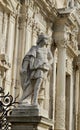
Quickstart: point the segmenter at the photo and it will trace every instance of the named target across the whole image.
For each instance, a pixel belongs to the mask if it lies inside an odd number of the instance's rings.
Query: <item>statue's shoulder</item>
[[[32,46],[29,51],[33,51],[37,49],[37,46]]]
[[[31,56],[36,57],[36,54],[37,46],[32,46],[29,51],[28,50],[27,56]]]
[[[24,57],[22,63],[25,61],[29,61],[30,60],[30,56],[36,57],[36,54],[37,46],[32,46],[25,56]]]

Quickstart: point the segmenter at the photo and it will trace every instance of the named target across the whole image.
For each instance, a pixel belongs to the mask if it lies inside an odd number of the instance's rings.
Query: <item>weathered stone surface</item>
[[[38,105],[39,90],[40,92],[41,88],[41,85],[42,87],[43,83],[47,81],[49,74],[50,76],[51,65],[53,62],[53,57],[51,52],[50,47],[48,47],[50,44],[48,40],[48,36],[44,35],[46,34],[40,33],[42,34],[39,34],[36,44],[37,44],[36,46],[32,46],[28,53],[27,53],[23,59],[22,64],[20,76],[21,76],[21,84],[23,92],[23,94],[21,98],[20,102],[23,102],[26,98],[28,103],[28,99],[30,101],[30,104],[37,105]],[[31,97],[30,100],[27,98],[30,97]],[[44,85],[43,87],[45,88]]]
[[[15,115],[20,116],[22,115],[23,116],[45,116],[43,117],[48,118],[48,111],[44,109],[39,106],[31,106],[33,105],[27,106],[22,105],[20,106],[16,107],[18,108],[13,109],[12,114],[12,116],[17,116]]]
[[[26,117],[22,116],[17,116],[19,117],[15,116],[11,116],[10,118],[9,116],[9,120],[12,124],[12,129],[10,130],[49,130],[49,127],[50,129],[53,125],[53,122],[50,120],[46,118],[39,116],[26,116],[28,117],[24,116]]]
[[[48,77],[47,81],[46,81],[41,89],[41,91],[39,94],[38,101],[40,105],[41,109],[40,108],[39,112],[37,108],[33,108],[33,111],[29,106],[29,110],[25,108],[26,103],[23,108],[19,107],[18,106],[18,110],[14,110],[14,114],[12,118],[16,123],[16,114],[18,114],[18,119],[25,120],[30,116],[30,121],[32,116],[28,114],[32,113],[34,118],[34,113],[35,111],[35,115],[46,117],[48,120],[48,117],[52,118],[54,123],[53,129],[56,130],[74,130],[80,130],[80,68],[79,63],[80,61],[78,61],[78,66],[75,61],[75,66],[73,63],[74,59],[80,58],[78,56],[80,53],[80,0],[0,0],[0,85],[4,88],[6,93],[10,92],[14,99],[17,97],[18,102],[22,94],[20,79],[20,73],[21,63],[24,56],[29,50],[32,46],[37,44],[36,43],[37,37],[40,32],[46,33],[50,38],[51,36],[50,43],[52,43],[51,48],[54,58],[54,63],[52,66],[52,73],[51,77]],[[25,126],[24,128],[25,124],[20,125],[19,121],[18,120],[18,124],[13,126],[15,130],[16,130],[16,128],[20,130],[21,127],[28,130],[29,129],[33,129],[33,125],[29,124],[27,129]],[[44,130],[43,124],[42,124],[37,128],[40,130]],[[27,114],[26,118],[23,117],[25,116],[20,117],[20,114]],[[66,53],[66,57],[64,52],[63,51],[63,50],[65,46]],[[9,57],[6,57],[6,53],[7,55]],[[65,63],[65,67],[64,69],[64,65]],[[64,81],[65,79],[65,83],[64,85]],[[46,126],[45,129],[47,129]]]
[[[37,106],[23,106],[13,109],[12,114],[12,116],[17,116],[15,115],[20,116],[22,116],[20,115],[25,116],[38,116],[39,114],[39,108],[38,110]]]
[[[10,130],[50,130],[48,129],[53,127],[53,121],[50,119],[46,117],[43,116],[45,115],[41,115],[38,108],[34,106],[29,106],[25,107],[19,107],[13,110],[11,116],[8,117],[8,121],[11,122],[12,126],[12,129]]]

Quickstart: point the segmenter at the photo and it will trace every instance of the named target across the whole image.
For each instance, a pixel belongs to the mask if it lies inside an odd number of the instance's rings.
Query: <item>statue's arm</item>
[[[25,72],[27,72],[28,67],[29,63],[29,61],[25,61],[23,65],[22,70]]]
[[[34,62],[34,58],[36,55],[36,46],[32,46],[28,52],[25,56],[22,62],[22,68],[21,69],[22,73],[26,73],[28,70],[32,68]]]
[[[27,57],[23,59],[21,70],[21,73],[26,73],[29,65],[29,57],[27,55]]]
[[[34,65],[35,57],[33,56],[31,56],[30,61],[30,69],[33,70],[34,69]]]

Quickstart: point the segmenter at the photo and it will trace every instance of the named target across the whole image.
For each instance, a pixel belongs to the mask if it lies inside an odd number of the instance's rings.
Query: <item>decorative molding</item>
[[[59,15],[60,19],[64,18],[65,20],[65,35],[67,39],[67,40],[68,45],[67,43],[68,48],[72,51],[71,52],[73,51],[74,55],[75,53],[77,57],[78,53],[78,43],[79,45],[78,37],[80,22],[80,9],[76,7],[75,7],[71,9],[67,9],[63,10],[65,9],[57,10],[59,11]]]
[[[40,8],[42,15],[44,15],[44,17],[45,17],[52,22],[54,21],[53,16],[54,18],[57,17],[58,13],[56,8],[55,7],[54,3],[52,2],[49,1],[51,0],[46,1],[48,0],[38,0],[40,1],[35,0],[36,6],[37,4]],[[45,8],[44,9],[44,7],[45,7]]]
[[[72,29],[71,27],[68,27],[66,31],[67,40],[68,46],[71,46],[74,51],[78,51],[78,39],[77,41],[78,37],[78,30],[75,28]]]
[[[13,13],[17,11],[17,6],[18,8],[19,2],[17,0],[11,1],[13,0],[1,0],[0,3],[0,4],[4,9],[5,11],[9,12],[13,12]]]

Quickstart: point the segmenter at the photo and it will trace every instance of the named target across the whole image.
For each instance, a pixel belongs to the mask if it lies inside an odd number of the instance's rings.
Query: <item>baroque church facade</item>
[[[42,91],[39,97],[42,109],[41,113],[47,118],[51,119],[52,121],[52,130],[80,130],[80,1],[78,0],[0,0],[0,86],[4,88],[6,94],[9,91],[15,100],[16,97],[18,102],[22,94],[22,92],[20,80],[20,72],[22,60],[25,54],[28,52],[32,45],[36,45],[36,43],[37,37],[40,32],[47,34],[50,38],[49,43],[50,41],[50,45],[54,60],[54,64],[53,62],[52,67],[51,75],[44,85],[44,88],[42,88]],[[46,128],[41,128],[38,130],[49,130]]]

